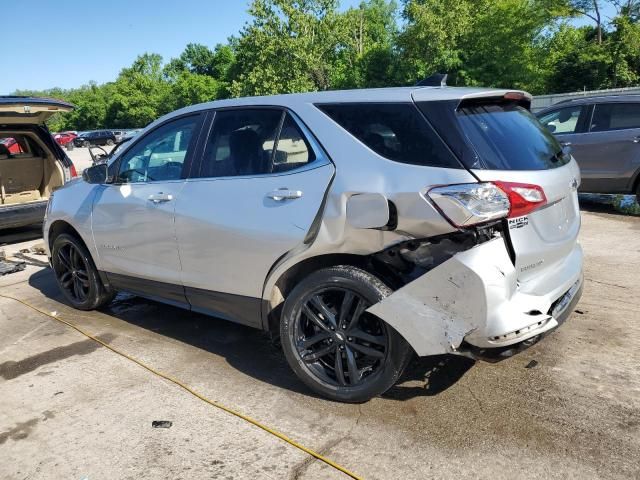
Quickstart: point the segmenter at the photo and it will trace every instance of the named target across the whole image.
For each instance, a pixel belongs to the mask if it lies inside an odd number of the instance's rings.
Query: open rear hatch
[[[580,220],[577,191],[580,181],[579,167],[571,157],[529,111],[530,98],[526,93],[502,91],[466,99],[429,102],[417,102],[418,106],[471,173],[482,182],[492,182],[502,188],[515,185],[518,191],[541,196],[535,205],[526,205],[521,214],[512,211],[508,220],[510,240],[515,257],[514,261],[520,286],[531,293],[544,288],[545,273],[551,274],[575,247],[580,226]]]
[[[73,105],[57,99],[20,96],[0,96],[0,124],[32,124],[43,125],[53,115],[59,112],[67,112],[73,110]]]

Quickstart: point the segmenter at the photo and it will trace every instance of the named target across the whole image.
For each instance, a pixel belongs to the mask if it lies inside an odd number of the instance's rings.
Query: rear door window
[[[271,159],[275,142],[284,112],[280,109],[263,108],[257,109],[237,109],[223,110],[216,112],[212,129],[206,145],[198,177],[225,177],[267,174],[271,169]]]
[[[453,168],[462,168],[461,165],[413,104],[409,103],[391,103],[387,104],[365,103],[320,104],[316,106],[347,131],[380,156],[397,162],[425,166]]]
[[[574,106],[566,107],[546,114],[540,117],[540,121],[551,133],[558,134],[572,134],[579,130],[581,116],[586,107],[582,105],[578,105]]]
[[[608,104],[596,104],[591,123],[591,127],[590,131],[595,132],[640,128],[640,104],[632,103],[610,103]]]
[[[556,168],[570,162],[570,155],[563,154],[560,145],[550,132],[526,109],[514,103],[490,103],[464,106],[457,111],[457,119],[463,133],[475,152],[475,159],[469,168],[495,170],[542,170]]]

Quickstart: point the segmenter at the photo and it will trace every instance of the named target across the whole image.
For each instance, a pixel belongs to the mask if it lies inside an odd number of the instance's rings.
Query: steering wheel
[[[99,146],[90,146],[89,148],[89,152],[92,159],[93,165],[99,164],[100,163],[104,163],[108,157],[109,155],[106,151],[106,150]],[[95,153],[94,155],[93,149],[98,149],[102,151],[103,152],[96,155]]]

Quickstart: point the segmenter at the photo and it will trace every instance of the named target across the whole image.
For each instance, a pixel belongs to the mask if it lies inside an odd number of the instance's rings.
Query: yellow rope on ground
[[[173,383],[204,402],[239,418],[273,435],[296,448],[310,455],[341,472],[356,480],[363,480],[359,476],[315,451],[302,445],[294,440],[281,433],[242,413],[210,399],[199,393],[177,379],[167,374],[161,372],[133,357],[104,342],[92,335],[86,332],[79,327],[57,316],[43,310],[21,299],[8,295],[0,294],[0,297],[16,301],[46,316],[58,321],[75,330],[86,337],[96,342],[115,353],[135,363],[150,372]]]

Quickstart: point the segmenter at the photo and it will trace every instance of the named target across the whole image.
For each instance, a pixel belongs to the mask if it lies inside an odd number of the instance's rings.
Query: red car
[[[54,135],[55,140],[60,146],[64,146],[68,144],[73,141],[73,139],[77,137],[76,133],[70,132],[61,132]]]
[[[0,144],[4,145],[10,154],[16,154],[23,153],[24,150],[18,142],[14,138],[10,137],[0,138]]]

